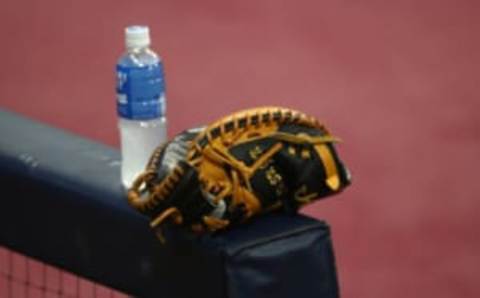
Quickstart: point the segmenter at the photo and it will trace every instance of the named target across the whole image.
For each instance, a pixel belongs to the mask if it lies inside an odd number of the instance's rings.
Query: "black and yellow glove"
[[[296,211],[299,207],[312,201],[339,192],[350,183],[350,176],[334,149],[333,145],[337,140],[314,118],[297,111],[276,107],[264,107],[238,112],[223,118],[206,127],[188,130],[178,135],[172,140],[156,149],[151,158],[144,173],[139,176],[128,191],[128,202],[139,211],[150,217],[152,228],[158,229],[162,224],[171,223],[185,226],[196,232],[215,231],[244,221],[253,216],[274,210]]]

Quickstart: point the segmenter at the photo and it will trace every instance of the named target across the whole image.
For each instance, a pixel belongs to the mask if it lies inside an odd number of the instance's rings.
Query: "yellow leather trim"
[[[208,228],[212,231],[216,231],[217,230],[222,229],[227,226],[228,226],[230,222],[227,220],[225,220],[217,218],[210,216],[203,216],[203,221]]]
[[[332,154],[328,146],[323,144],[313,146],[321,159],[325,169],[327,178],[326,179],[326,183],[330,188],[331,190],[336,191],[340,188],[340,181],[336,165]]]
[[[311,200],[312,200],[319,196],[318,195],[315,191],[314,193],[309,193],[308,194],[306,185],[302,185],[300,188],[295,191],[294,195],[294,199],[300,203],[305,204],[311,202]]]

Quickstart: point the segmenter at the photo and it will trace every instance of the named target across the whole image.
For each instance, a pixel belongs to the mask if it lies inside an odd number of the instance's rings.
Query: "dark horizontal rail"
[[[130,208],[126,202],[119,175],[120,158],[118,151],[108,147],[28,119],[4,110],[0,110],[0,176],[2,187],[0,198],[0,243],[33,257],[134,295],[144,296],[155,291],[159,272],[156,266],[165,266],[164,250],[148,227],[148,222]]]
[[[1,184],[0,203],[0,243],[25,254],[133,295],[141,297],[243,297],[245,293],[268,289],[266,295],[276,290],[276,297],[291,297],[301,289],[304,297],[338,297],[334,262],[327,224],[302,216],[292,216],[280,213],[262,217],[227,232],[199,238],[194,242],[188,234],[166,230],[169,241],[167,245],[161,245],[150,229],[147,220],[128,206],[120,181],[119,152],[111,148],[25,118],[10,112],[0,110],[0,178]],[[313,275],[318,282],[309,282]]]

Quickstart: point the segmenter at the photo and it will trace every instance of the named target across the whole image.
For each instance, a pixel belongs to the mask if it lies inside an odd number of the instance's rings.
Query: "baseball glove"
[[[278,209],[294,212],[301,206],[314,200],[339,192],[350,183],[350,175],[336,154],[333,144],[339,140],[331,135],[324,126],[315,119],[300,112],[284,108],[272,107],[264,107],[238,112],[223,118],[206,127],[188,130],[178,135],[173,139],[155,150],[145,170],[134,182],[128,192],[129,203],[139,211],[151,218],[151,227],[159,231],[160,226],[167,224],[175,224],[184,226],[197,233],[220,230],[232,225],[243,222],[252,216]]]

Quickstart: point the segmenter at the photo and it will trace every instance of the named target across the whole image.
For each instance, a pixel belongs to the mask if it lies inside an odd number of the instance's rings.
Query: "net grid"
[[[127,298],[128,296],[117,291],[83,278],[79,277],[72,273],[59,269],[23,255],[0,245],[0,298],[92,298]]]

